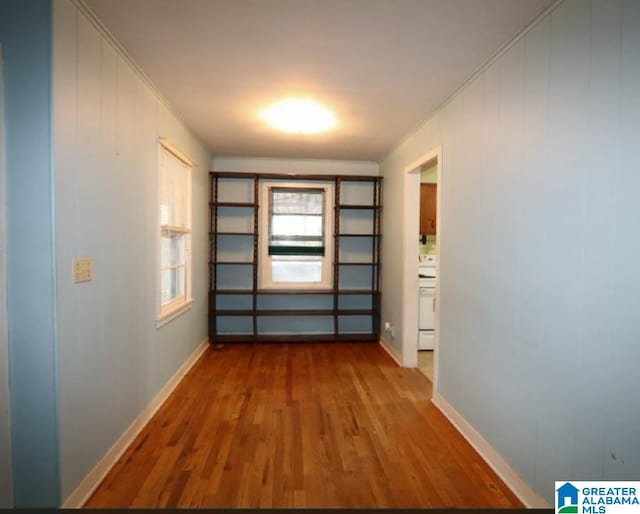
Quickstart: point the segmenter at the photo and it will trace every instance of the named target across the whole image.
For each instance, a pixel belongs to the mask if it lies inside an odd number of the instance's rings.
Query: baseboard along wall
[[[387,339],[383,336],[381,336],[379,342],[380,346],[385,350],[396,363],[398,366],[402,367],[402,361],[400,356]]]
[[[434,404],[449,420],[460,433],[523,503],[528,508],[552,508],[549,504],[535,491],[531,487],[477,431],[463,416],[458,413],[439,393],[434,392],[432,400]]]
[[[119,459],[158,410],[168,398],[180,382],[199,359],[208,347],[208,338],[205,338],[143,410],[99,461],[65,500],[61,508],[81,508],[90,497]]]

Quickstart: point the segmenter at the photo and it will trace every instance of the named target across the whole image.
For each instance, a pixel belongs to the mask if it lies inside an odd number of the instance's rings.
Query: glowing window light
[[[328,109],[314,101],[306,99],[286,99],[276,103],[261,112],[261,118],[274,128],[281,131],[289,133],[310,134],[323,132],[332,128],[337,124],[334,116]]]

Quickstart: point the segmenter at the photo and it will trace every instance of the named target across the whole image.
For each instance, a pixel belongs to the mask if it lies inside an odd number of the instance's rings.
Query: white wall
[[[383,244],[383,318],[402,330],[400,275],[402,209],[388,209],[389,205],[403,206],[403,168],[438,144],[443,144],[443,205],[442,218],[439,392],[539,494],[552,503],[554,479],[636,479],[640,474],[640,384],[637,373],[640,351],[637,313],[640,272],[637,256],[640,249],[640,175],[637,170],[637,150],[640,146],[640,3],[633,0],[588,1],[566,0],[476,77],[383,160],[381,172],[385,178]]]
[[[288,173],[330,175],[379,175],[379,166],[376,162],[366,161],[332,160],[314,159],[286,159],[251,157],[226,157],[222,156],[213,158],[212,163],[212,169],[216,171],[229,171],[263,173]]]
[[[2,47],[0,44],[0,478],[0,508],[9,508],[13,507],[12,489],[13,485],[12,475],[9,394],[8,341],[7,321],[6,274],[6,249],[5,182],[6,178],[5,171],[4,129],[3,58]]]
[[[58,392],[60,439],[61,499],[65,499],[207,335],[207,289],[208,175],[210,156],[163,101],[71,0],[54,0],[54,138],[58,364],[59,368]],[[155,325],[157,293],[156,279],[158,236],[156,198],[157,137],[164,137],[197,162],[193,175],[193,294],[195,302],[191,310],[158,330]],[[92,257],[94,277],[90,283],[72,284],[71,261],[76,256]]]

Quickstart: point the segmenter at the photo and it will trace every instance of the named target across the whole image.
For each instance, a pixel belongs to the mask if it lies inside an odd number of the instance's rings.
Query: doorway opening
[[[438,146],[406,167],[404,177],[405,198],[403,243],[404,249],[403,278],[403,319],[402,364],[407,367],[417,367],[426,374],[433,384],[433,392],[437,391],[438,348],[439,344],[438,329],[439,313],[441,228],[442,224],[442,147]]]

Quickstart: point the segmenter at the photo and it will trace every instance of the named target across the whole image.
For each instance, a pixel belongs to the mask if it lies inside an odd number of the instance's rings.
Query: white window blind
[[[260,274],[261,288],[331,288],[332,272],[332,185],[319,183],[272,182],[262,184],[262,203],[266,208],[262,210],[261,217],[260,260]]]
[[[158,187],[159,197],[160,245],[160,319],[184,307],[185,304],[190,303],[191,267],[190,251],[191,247],[191,165],[166,146],[161,143],[159,153]]]
[[[272,187],[269,194],[269,255],[324,255],[325,251],[324,242],[325,218],[325,189],[312,189]]]

